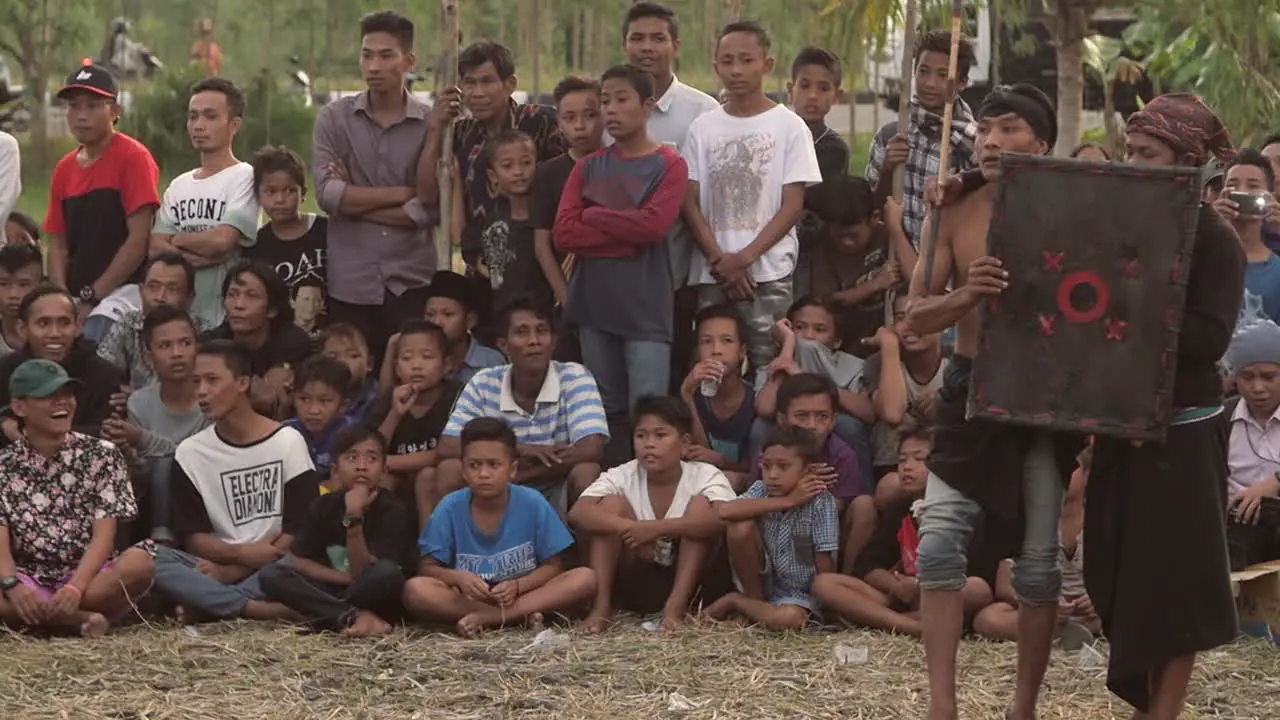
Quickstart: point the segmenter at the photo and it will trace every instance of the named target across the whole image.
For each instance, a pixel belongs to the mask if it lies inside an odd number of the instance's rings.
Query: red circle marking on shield
[[[1108,311],[1110,298],[1109,288],[1097,272],[1091,271],[1077,271],[1066,276],[1060,283],[1057,294],[1057,305],[1064,318],[1073,323],[1086,324],[1098,321]],[[1071,294],[1079,285],[1087,285],[1093,288],[1096,298],[1092,307],[1083,311],[1072,305]]]

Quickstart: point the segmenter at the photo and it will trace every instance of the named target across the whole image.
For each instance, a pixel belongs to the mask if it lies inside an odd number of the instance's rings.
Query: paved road
[[[856,113],[853,119],[858,132],[871,132],[886,123],[896,120],[897,113],[881,106],[878,115],[878,121],[875,107],[869,104],[856,106]],[[850,105],[839,105],[833,107],[827,118],[827,125],[838,132],[843,133],[849,133],[854,124],[850,122]],[[1084,112],[1084,130],[1090,130],[1103,127],[1102,112]]]

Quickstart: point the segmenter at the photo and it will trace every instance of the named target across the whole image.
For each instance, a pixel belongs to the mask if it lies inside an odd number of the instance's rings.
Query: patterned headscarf
[[[1230,161],[1236,154],[1226,128],[1209,107],[1198,97],[1185,93],[1172,93],[1159,96],[1147,103],[1143,110],[1132,115],[1128,120],[1127,131],[1142,133],[1156,138],[1169,145],[1178,156],[1191,155],[1197,165],[1202,165],[1212,156],[1224,161]]]

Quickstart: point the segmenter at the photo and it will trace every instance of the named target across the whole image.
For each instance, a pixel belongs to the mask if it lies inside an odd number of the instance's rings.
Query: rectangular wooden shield
[[[1177,345],[1201,196],[1200,170],[1192,168],[1151,168],[1007,154],[1001,160],[1001,175],[988,240],[990,255],[1000,259],[1009,274],[1009,288],[983,305],[980,353],[975,361],[967,415],[1007,423],[1148,441],[1163,441],[1170,417]]]

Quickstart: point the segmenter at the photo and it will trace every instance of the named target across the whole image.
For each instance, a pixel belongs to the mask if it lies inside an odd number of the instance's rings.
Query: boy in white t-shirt
[[[682,153],[689,167],[691,189],[697,194],[699,211],[688,217],[699,251],[691,269],[690,284],[699,284],[701,306],[732,300],[748,325],[748,356],[753,372],[770,364],[775,354],[772,325],[784,316],[792,300],[792,280],[799,248],[795,227],[803,212],[805,189],[822,181],[811,132],[802,118],[766,97],[763,84],[773,67],[769,35],[758,23],[747,21],[726,24],[720,35],[715,54],[715,69],[727,92],[726,104],[693,120]]]
[[[181,252],[197,270],[192,314],[207,327],[216,327],[224,321],[222,289],[228,268],[239,258],[239,248],[253,245],[256,241],[260,206],[254,188],[252,165],[235,159],[232,148],[234,138],[241,126],[245,109],[244,95],[231,82],[222,78],[210,78],[199,83],[192,89],[187,124],[189,138],[201,157],[201,166],[176,177],[165,191],[156,217],[151,240],[151,255],[174,249]]]
[[[647,396],[637,401],[634,422],[634,448],[637,459],[604,473],[584,491],[568,516],[572,527],[587,535],[589,565],[597,577],[597,595],[591,611],[582,628],[589,633],[600,633],[609,626],[616,604],[628,603],[627,609],[648,612],[644,599],[657,585],[667,592],[662,605],[661,629],[671,631],[680,626],[697,590],[723,527],[713,506],[736,498],[725,474],[710,464],[680,460],[691,441],[692,419],[689,408],[676,398]]]

